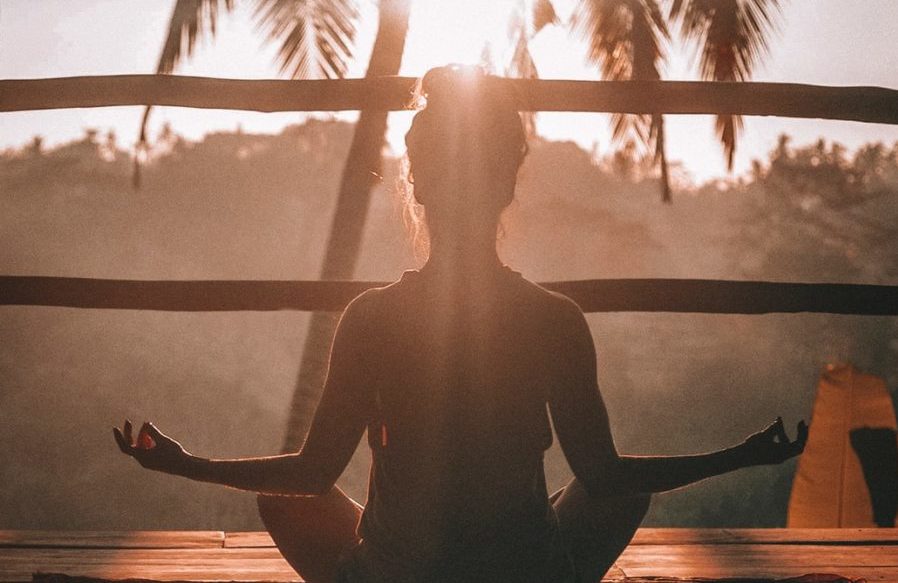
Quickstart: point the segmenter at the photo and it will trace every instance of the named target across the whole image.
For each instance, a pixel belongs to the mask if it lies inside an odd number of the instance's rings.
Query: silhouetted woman
[[[526,153],[525,137],[514,99],[493,79],[475,71],[446,67],[428,72],[421,85],[428,105],[416,115],[406,140],[414,198],[423,208],[430,244],[428,261],[420,271],[408,271],[394,284],[362,294],[347,307],[335,334],[326,384],[302,451],[263,459],[211,460],[193,456],[148,423],[134,441],[129,423],[114,432],[121,449],[148,468],[259,493],[263,520],[286,559],[310,582],[597,582],[627,545],[648,508],[650,495],[746,466],[781,462],[801,452],[808,432],[802,422],[796,442],[787,439],[781,420],[732,448],[697,456],[635,457],[617,454],[597,382],[595,349],[586,320],[575,302],[530,282],[500,262],[495,245],[500,215],[513,199],[517,173]],[[334,486],[366,430],[373,457],[367,504],[362,508]],[[575,478],[551,498],[547,495],[542,455],[553,439],[549,417]]]

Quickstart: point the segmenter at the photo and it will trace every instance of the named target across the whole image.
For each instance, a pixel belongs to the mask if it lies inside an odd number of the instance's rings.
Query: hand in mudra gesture
[[[145,468],[170,473],[174,473],[184,465],[189,455],[180,443],[164,434],[148,421],[143,424],[135,440],[132,435],[132,426],[130,420],[126,420],[122,430],[115,426],[113,429],[115,440],[122,452],[134,458]]]
[[[782,418],[778,417],[773,423],[763,430],[748,437],[741,446],[744,454],[749,465],[778,464],[802,453],[807,442],[808,436],[808,426],[803,420],[798,423],[796,440],[791,441],[786,433]]]

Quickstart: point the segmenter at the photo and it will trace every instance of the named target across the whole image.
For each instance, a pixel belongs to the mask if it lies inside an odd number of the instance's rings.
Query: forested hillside
[[[110,429],[127,415],[136,422],[151,419],[197,454],[222,457],[270,454],[279,451],[309,315],[295,312],[196,314],[0,306],[0,484],[0,528],[164,529],[260,529],[252,495],[145,472],[116,450]],[[681,183],[670,206],[659,201],[657,184],[640,161],[624,155],[599,161],[572,143],[536,141],[522,170],[518,198],[504,218],[503,260],[533,280],[615,277],[691,277],[898,284],[898,146],[870,145],[851,155],[835,143],[793,147],[785,136],[777,149],[742,180],[697,186]],[[0,273],[144,279],[315,279],[353,126],[341,122],[311,121],[276,135],[213,134],[196,144],[167,133],[144,169],[142,190],[130,188],[131,160],[110,138],[90,131],[83,140],[48,149],[36,143],[0,155]],[[827,361],[849,360],[898,388],[898,327],[894,318],[811,315],[729,316],[677,314],[590,314],[598,354],[600,379],[620,451],[631,453],[688,453],[730,445],[782,414],[789,425],[809,416],[817,375]],[[794,464],[746,470],[654,499],[649,525],[783,526]],[[395,192],[398,166],[392,159],[374,200],[357,278],[388,280],[415,266]],[[351,494],[363,499],[367,476],[364,450],[340,481]],[[561,486],[570,475],[559,451],[552,449],[547,464],[551,486]]]

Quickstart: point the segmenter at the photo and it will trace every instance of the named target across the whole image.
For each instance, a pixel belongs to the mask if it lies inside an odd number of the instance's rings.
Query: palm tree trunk
[[[320,276],[322,280],[351,279],[357,263],[369,205],[370,196],[380,174],[388,111],[384,110],[361,110],[342,176],[338,197]],[[339,315],[331,312],[316,312],[312,315],[305,342],[300,369],[290,411],[283,451],[295,451],[301,444],[307,431],[307,427],[319,398],[326,374],[331,342]],[[410,0],[380,0],[378,29],[366,74],[369,77],[398,74],[404,50],[410,9]]]

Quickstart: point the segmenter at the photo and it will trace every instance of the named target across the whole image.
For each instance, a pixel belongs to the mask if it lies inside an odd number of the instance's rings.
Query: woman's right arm
[[[210,459],[189,454],[178,442],[164,434],[148,422],[144,425],[136,441],[132,436],[131,423],[126,421],[123,429],[114,428],[115,439],[122,452],[136,459],[143,467],[204,482],[266,494],[293,495],[320,495],[329,491],[348,463],[364,432],[373,403],[369,394],[366,358],[369,327],[368,314],[372,291],[352,301],[347,308],[337,328],[330,355],[327,379],[307,437],[301,451],[274,456],[231,459]]]
[[[558,440],[574,474],[593,496],[627,495],[660,492],[679,488],[704,479],[748,466],[778,463],[802,453],[807,437],[807,425],[799,423],[797,440],[789,441],[780,418],[765,430],[751,436],[739,445],[710,453],[680,456],[622,456],[618,454],[611,433],[607,410],[598,387],[595,347],[585,318],[577,305],[570,301],[557,321],[555,348],[558,352],[558,379],[550,391],[549,407]]]

